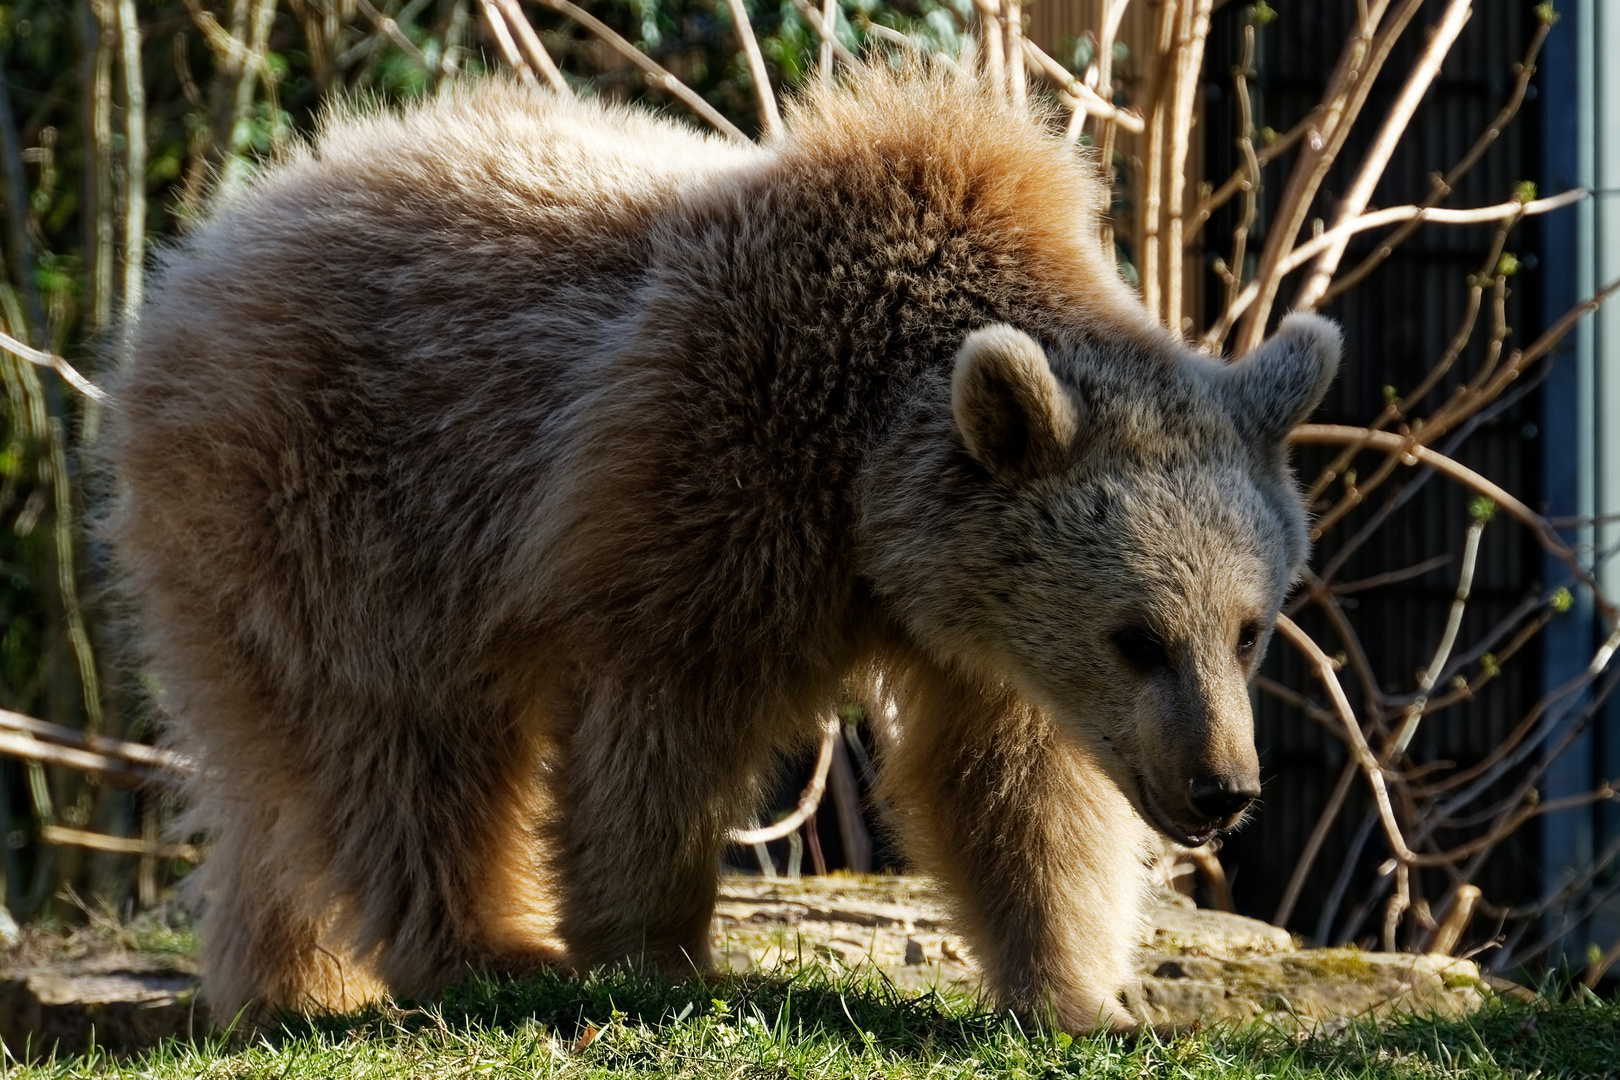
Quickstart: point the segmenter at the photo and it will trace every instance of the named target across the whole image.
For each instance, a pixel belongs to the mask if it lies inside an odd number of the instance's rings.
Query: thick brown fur
[[[1335,330],[1302,317],[1255,355],[1229,368],[1197,357],[1152,324],[1096,240],[1101,194],[1089,164],[1026,117],[956,75],[863,71],[798,103],[780,144],[741,148],[649,116],[487,81],[406,111],[341,119],[221,206],[164,260],[120,376],[104,446],[120,489],[109,523],[172,744],[199,762],[187,824],[212,838],[201,876],[205,985],[221,1015],[252,1002],[301,1008],[348,1007],[386,991],[418,995],[476,968],[586,967],[636,957],[677,968],[703,963],[724,832],[752,816],[761,779],[856,683],[879,689],[898,717],[887,731],[885,787],[912,857],[949,886],[996,998],[1079,1030],[1117,1023],[1137,927],[1145,816],[1183,840],[1236,819],[1244,797],[1212,816],[1188,808],[1189,781],[1254,776],[1245,682],[1306,546],[1281,437],[1318,400],[1337,359]]]

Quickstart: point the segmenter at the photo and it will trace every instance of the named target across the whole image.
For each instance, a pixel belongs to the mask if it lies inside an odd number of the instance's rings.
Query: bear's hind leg
[[[538,863],[540,743],[523,724],[496,722],[496,709],[466,693],[459,697],[482,708],[414,714],[402,705],[386,708],[328,692],[319,705],[299,712],[303,723],[264,723],[211,732],[212,755],[222,767],[206,770],[192,815],[214,838],[204,867],[206,982],[210,995],[231,1011],[248,1002],[300,1010],[349,1009],[387,993],[419,997],[477,970],[520,970],[559,960],[546,918],[543,869]]]
[[[301,840],[308,837],[262,792],[251,795],[239,783],[229,796],[213,791],[198,794],[191,818],[210,823],[211,842],[206,860],[193,876],[204,901],[200,928],[204,982],[212,1011],[220,1023],[228,1022],[245,1008],[249,1024],[270,1018],[265,1009],[288,1008],[303,1011],[346,1011],[381,996],[383,989],[368,966],[346,951],[331,935],[339,913],[329,905],[330,874],[322,859]]]
[[[344,926],[356,950],[372,958],[380,979],[395,994],[414,996],[430,993],[477,970],[519,971],[559,961],[546,890],[547,871],[539,856],[539,836],[545,824],[543,740],[523,722],[498,722],[499,710],[464,694],[471,707],[425,715],[383,714],[393,723],[350,724],[355,738],[327,754],[319,804],[339,891],[334,900],[355,917]]]
[[[896,813],[907,852],[954,895],[961,927],[999,1002],[1073,1032],[1134,1026],[1117,994],[1132,978],[1142,922],[1147,830],[1115,785],[1039,711],[1008,688],[949,674],[925,664],[907,674],[898,688],[898,737],[885,746],[882,786]]]

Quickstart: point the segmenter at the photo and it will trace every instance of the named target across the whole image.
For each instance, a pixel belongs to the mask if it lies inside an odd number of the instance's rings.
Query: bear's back
[[[110,523],[137,593],[219,612],[218,633],[252,632],[268,656],[304,640],[336,670],[366,666],[343,657],[362,634],[398,635],[402,654],[419,624],[476,588],[476,571],[511,532],[504,518],[520,488],[544,479],[543,430],[587,389],[571,376],[606,353],[650,254],[651,234],[675,200],[767,155],[628,109],[577,102],[505,82],[486,80],[405,111],[330,118],[311,146],[297,148],[220,203],[159,265],[143,316],[114,381],[115,403],[102,448],[127,485]],[[420,604],[422,611],[373,622],[382,595]]]

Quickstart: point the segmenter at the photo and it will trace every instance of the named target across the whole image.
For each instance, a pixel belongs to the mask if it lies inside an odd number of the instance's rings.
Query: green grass
[[[677,981],[613,973],[577,980],[545,975],[521,981],[475,980],[453,988],[431,1006],[376,1009],[353,1016],[291,1021],[270,1037],[171,1044],[123,1062],[95,1053],[28,1066],[10,1065],[6,1077],[288,1078],[591,1077],[624,1076],[735,1080],[848,1077],[894,1080],[967,1077],[1057,1078],[1402,1077],[1620,1077],[1620,1003],[1580,993],[1561,1003],[1491,1005],[1467,1022],[1408,1020],[1390,1027],[1354,1023],[1336,1034],[1307,1037],[1257,1024],[1161,1039],[1104,1037],[1073,1039],[1024,1030],[1011,1016],[988,1013],[967,998],[900,994],[878,975],[833,975],[810,967],[779,976]]]

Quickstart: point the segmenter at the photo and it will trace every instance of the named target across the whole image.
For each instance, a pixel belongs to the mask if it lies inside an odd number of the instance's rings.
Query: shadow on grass
[[[849,1062],[885,1060],[899,1067],[899,1073],[930,1072],[929,1062],[986,1067],[1050,1076],[1144,1075],[1140,1070],[1192,1077],[1267,1074],[1273,1076],[1620,1077],[1620,1003],[1578,989],[1532,1002],[1499,999],[1462,1021],[1412,1017],[1390,1022],[1357,1021],[1300,1033],[1259,1021],[1192,1032],[1165,1039],[1100,1036],[1081,1040],[1024,1029],[1010,1014],[990,1012],[967,996],[901,992],[879,974],[836,974],[808,966],[772,975],[678,979],[610,970],[575,979],[543,971],[522,979],[475,978],[451,988],[435,1004],[371,1009],[351,1016],[288,1020],[279,1039],[336,1041],[405,1037],[437,1031],[455,1035],[545,1034],[564,1052],[622,1067],[648,1066],[696,1025],[752,1025],[756,1036],[784,1046],[821,1047]],[[635,1045],[610,1039],[592,1046],[597,1031],[640,1031]]]
[[[576,978],[544,969],[519,978],[476,976],[445,990],[435,1002],[373,1006],[346,1016],[285,1017],[280,1028],[280,1039],[361,1037],[370,1032],[412,1033],[434,1028],[468,1031],[541,1027],[570,1046],[612,1023],[641,1025],[655,1030],[717,1015],[755,1024],[785,1037],[846,1039],[906,1055],[978,1044],[1004,1031],[1024,1033],[1011,1014],[988,1012],[969,995],[902,991],[879,972],[836,973],[809,963],[774,973],[676,979],[660,972],[644,973],[612,968]]]

